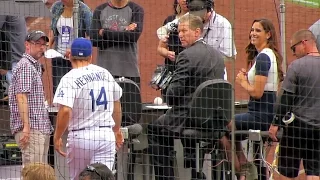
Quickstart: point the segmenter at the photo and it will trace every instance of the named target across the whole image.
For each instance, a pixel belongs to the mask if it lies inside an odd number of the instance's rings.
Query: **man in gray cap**
[[[198,16],[202,18],[204,22],[204,31],[202,35],[203,39],[205,40],[207,44],[216,49],[223,55],[225,60],[234,60],[237,53],[234,41],[232,38],[232,27],[230,23],[226,18],[219,14],[214,11],[214,0],[188,0],[189,13]],[[228,80],[227,79],[227,72],[225,68],[225,74],[224,79]]]
[[[22,154],[22,161],[23,165],[33,162],[40,162],[47,163],[47,159],[49,146],[49,136],[53,130],[45,104],[44,90],[42,80],[42,72],[41,65],[38,60],[44,55],[49,39],[42,31],[32,31],[27,35],[25,45],[26,50],[22,57],[13,70],[12,81],[9,87],[10,124],[10,128],[12,133],[15,137],[16,142],[21,150]]]

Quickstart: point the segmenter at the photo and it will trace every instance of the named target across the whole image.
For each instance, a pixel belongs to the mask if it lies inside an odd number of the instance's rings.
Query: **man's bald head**
[[[301,29],[303,30],[300,30],[295,33],[294,34],[292,40],[296,42],[302,41],[305,40],[311,40],[315,42],[316,40],[315,36],[314,35],[311,31],[306,29]]]
[[[296,57],[301,58],[307,55],[310,55],[310,53],[317,53],[318,55],[318,51],[316,45],[316,39],[314,35],[311,31],[306,29],[302,29],[294,33],[294,34],[291,41],[291,49]]]

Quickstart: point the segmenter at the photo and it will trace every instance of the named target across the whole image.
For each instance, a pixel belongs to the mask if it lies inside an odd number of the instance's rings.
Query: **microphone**
[[[142,132],[142,126],[139,124],[135,124],[127,126],[120,128],[120,129],[123,135],[124,140],[125,139],[129,139],[129,136],[134,138],[141,134]]]
[[[126,126],[127,130],[128,128],[128,133],[131,135],[137,135],[141,134],[143,129],[141,125],[139,124],[134,124],[132,125]]]

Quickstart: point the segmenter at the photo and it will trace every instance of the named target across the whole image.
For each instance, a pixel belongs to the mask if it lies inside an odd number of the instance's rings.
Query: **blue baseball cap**
[[[71,56],[82,57],[87,57],[91,56],[92,52],[92,45],[91,41],[85,38],[77,38],[72,42],[71,49]]]

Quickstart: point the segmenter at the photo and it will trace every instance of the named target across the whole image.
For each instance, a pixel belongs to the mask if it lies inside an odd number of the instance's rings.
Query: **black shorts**
[[[298,176],[301,159],[303,162],[304,168],[307,176],[320,176],[320,129],[309,125],[297,119],[292,123],[286,128],[284,128],[284,135],[280,142],[279,165],[278,164],[280,174],[290,178],[293,178]]]

